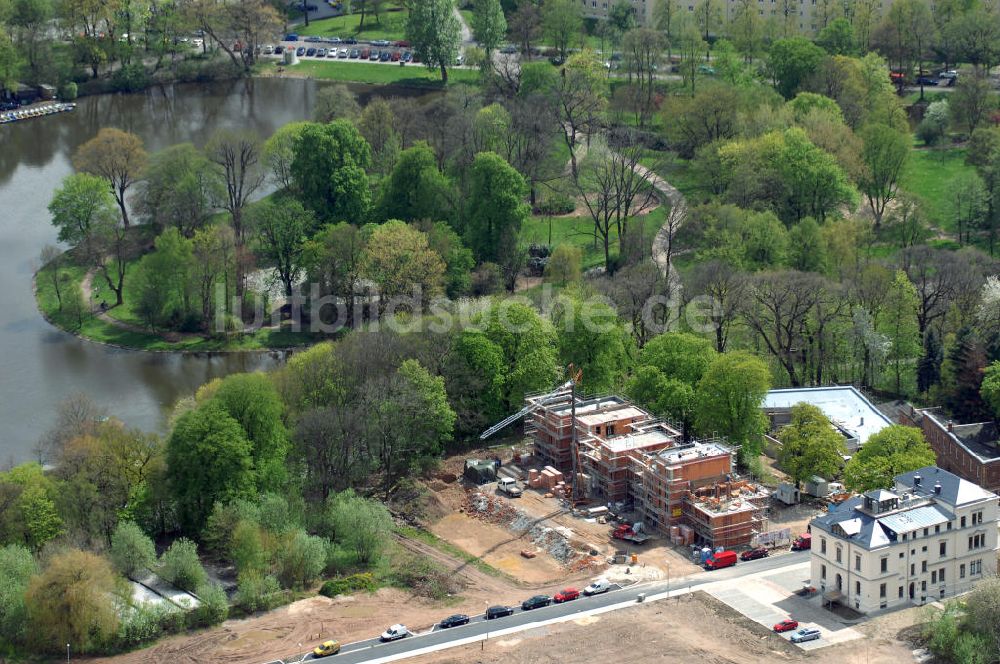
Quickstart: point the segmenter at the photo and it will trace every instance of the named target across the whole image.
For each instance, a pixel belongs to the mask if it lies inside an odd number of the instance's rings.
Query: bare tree
[[[572,56],[561,70],[554,91],[554,95],[565,142],[570,151],[571,172],[574,178],[578,176],[576,150],[581,136],[588,137],[598,128],[602,113],[607,103],[607,84],[599,62],[592,55],[581,54]]]
[[[628,83],[637,87],[638,95],[639,125],[643,126],[649,118],[654,108],[656,74],[662,62],[665,39],[660,32],[647,28],[638,28],[625,33],[623,42],[624,60]]]
[[[710,299],[710,314],[709,318],[714,334],[716,350],[721,353],[726,351],[731,330],[734,325],[745,302],[749,279],[747,274],[736,269],[727,262],[716,260],[697,264],[691,272],[688,293],[706,296]]]
[[[105,409],[99,406],[84,393],[76,393],[63,400],[57,407],[55,423],[47,430],[36,444],[35,452],[40,463],[52,462],[60,457],[63,450],[69,442],[81,436],[93,434],[100,423],[106,419],[107,413]]]
[[[234,63],[248,73],[256,61],[257,47],[281,29],[282,22],[274,6],[265,0],[241,0],[237,2],[219,2],[215,0],[184,0],[182,5],[183,13],[191,23],[199,27],[221,47]]]
[[[50,280],[57,299],[60,312],[63,307],[61,287],[61,271],[63,254],[55,245],[44,245],[40,253],[39,258],[42,269],[49,268],[48,276]]]
[[[630,323],[631,332],[637,344],[641,348],[655,335],[669,328],[672,321],[673,308],[670,299],[673,294],[668,280],[652,260],[644,260],[619,270],[611,278],[600,282],[600,288],[613,302],[620,318]]]

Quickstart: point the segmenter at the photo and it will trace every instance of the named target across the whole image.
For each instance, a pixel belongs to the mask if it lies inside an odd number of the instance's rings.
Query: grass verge
[[[900,179],[900,189],[921,199],[930,222],[934,225],[949,231],[953,230],[951,206],[951,194],[955,178],[962,174],[974,172],[974,168],[965,163],[967,150],[963,148],[944,148],[940,149],[913,149]]]
[[[336,37],[354,37],[367,40],[376,40],[383,39],[395,41],[404,39],[406,22],[408,14],[406,10],[398,10],[392,11],[383,11],[378,20],[370,13],[365,16],[363,30],[361,26],[361,14],[351,14],[310,21],[309,26],[300,25],[293,31],[300,35]]]

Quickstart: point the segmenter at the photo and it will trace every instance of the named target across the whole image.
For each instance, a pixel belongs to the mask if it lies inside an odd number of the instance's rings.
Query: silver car
[[[802,628],[795,632],[790,639],[792,643],[801,643],[807,641],[815,640],[820,638],[821,634],[819,630],[815,628]]]

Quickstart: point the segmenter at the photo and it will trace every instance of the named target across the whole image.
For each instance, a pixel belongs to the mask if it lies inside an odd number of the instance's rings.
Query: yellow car
[[[314,648],[313,653],[314,657],[323,657],[337,654],[340,650],[340,642],[333,640],[329,640]]]

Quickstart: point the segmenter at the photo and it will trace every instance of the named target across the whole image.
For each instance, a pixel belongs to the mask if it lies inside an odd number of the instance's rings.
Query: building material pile
[[[548,553],[561,563],[569,565],[582,556],[570,543],[571,532],[566,529],[549,527],[542,524],[538,518],[512,506],[504,499],[474,491],[468,491],[465,510],[469,515],[503,527],[529,539],[534,545]]]

